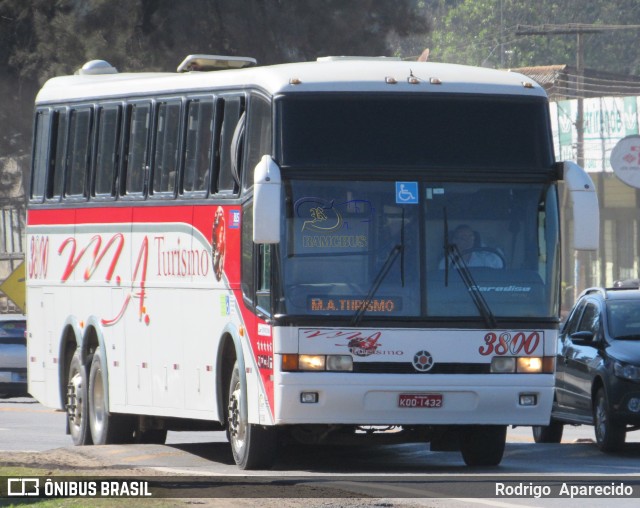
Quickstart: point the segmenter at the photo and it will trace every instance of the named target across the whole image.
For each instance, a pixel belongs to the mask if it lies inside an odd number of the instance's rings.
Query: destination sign
[[[338,297],[327,297],[313,296],[308,298],[308,309],[312,312],[356,312],[365,307],[364,310],[371,313],[392,313],[400,311],[402,307],[400,298],[377,297],[368,301],[364,298]]]

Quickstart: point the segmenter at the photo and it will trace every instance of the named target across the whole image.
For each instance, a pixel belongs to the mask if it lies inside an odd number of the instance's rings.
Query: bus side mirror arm
[[[270,155],[264,155],[256,167],[254,172],[253,235],[253,241],[257,244],[277,244],[280,240],[280,230],[282,209],[281,198],[281,176],[280,169]]]
[[[598,199],[594,184],[591,178],[585,170],[573,162],[565,161],[563,165],[564,180],[571,199],[574,225],[573,232],[573,242],[575,250],[597,250],[599,246],[599,229],[600,223]]]

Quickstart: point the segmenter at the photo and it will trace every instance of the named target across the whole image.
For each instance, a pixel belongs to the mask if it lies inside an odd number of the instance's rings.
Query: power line
[[[532,25],[517,25],[515,35],[542,35],[571,34],[600,33],[602,32],[617,30],[640,29],[640,25],[621,25],[572,23],[566,24],[554,24]]]
[[[584,95],[584,69],[583,65],[584,57],[583,35],[593,33],[601,33],[606,31],[636,29],[640,28],[640,25],[605,25],[574,23],[567,24],[547,24],[535,26],[519,25],[516,30],[515,35],[523,36],[530,35],[550,35],[573,34],[577,36],[576,47],[576,68],[577,74],[575,86],[576,95],[579,95],[577,103],[577,111],[576,128],[578,140],[577,162],[580,166],[584,164],[584,148],[583,144],[584,136],[584,108],[582,95]]]

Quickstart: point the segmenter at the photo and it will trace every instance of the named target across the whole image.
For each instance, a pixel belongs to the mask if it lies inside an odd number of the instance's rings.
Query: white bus
[[[597,200],[590,177],[575,164],[555,162],[546,94],[538,85],[513,72],[382,58],[327,58],[312,62],[260,67],[251,59],[192,54],[174,73],[120,73],[104,61],[90,61],[75,75],[50,79],[36,98],[33,166],[27,224],[28,385],[30,393],[45,405],[66,410],[69,433],[76,445],[165,441],[167,430],[225,429],[239,468],[269,468],[281,443],[430,442],[431,450],[459,450],[468,465],[496,465],[502,460],[507,425],[545,425],[550,420],[560,302],[559,181],[565,181],[573,208],[575,248],[596,249],[598,236]],[[454,237],[467,233],[467,246]]]

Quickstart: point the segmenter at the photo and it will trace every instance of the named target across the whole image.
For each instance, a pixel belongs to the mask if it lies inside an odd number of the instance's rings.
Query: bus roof
[[[546,97],[545,90],[526,76],[514,72],[459,65],[428,62],[404,61],[388,58],[372,58],[332,57],[313,62],[295,63],[208,72],[195,71],[183,73],[117,73],[112,67],[113,73],[81,74],[53,78],[46,82],[36,98],[37,104],[92,100],[113,97],[132,97],[149,94],[165,94],[245,88],[259,88],[270,94],[310,92],[349,92],[460,93],[521,95]]]

